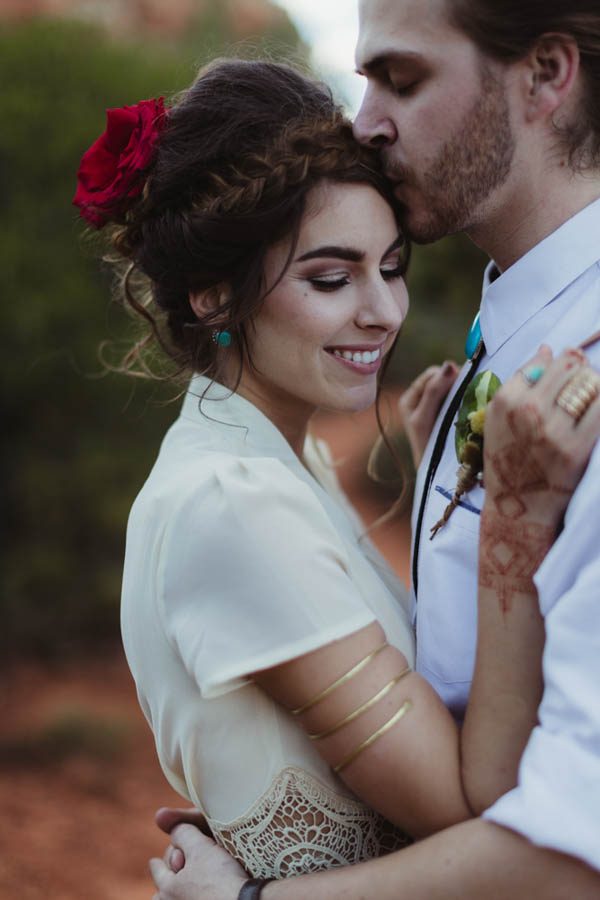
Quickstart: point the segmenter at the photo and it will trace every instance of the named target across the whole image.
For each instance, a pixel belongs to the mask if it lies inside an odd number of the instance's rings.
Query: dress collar
[[[299,461],[287,440],[270,419],[248,400],[219,383],[201,375],[195,375],[192,379],[183,401],[181,413],[182,417],[210,427],[210,434],[218,433],[220,439],[246,450],[265,452],[278,458]]]
[[[531,318],[560,294],[585,271],[600,260],[600,198],[586,207],[548,236],[497,278],[493,277],[496,270],[495,262],[487,266],[484,276],[481,315],[481,329],[487,353],[490,357]]]

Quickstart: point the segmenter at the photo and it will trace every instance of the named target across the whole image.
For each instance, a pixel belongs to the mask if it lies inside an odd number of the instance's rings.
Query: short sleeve
[[[161,553],[160,599],[167,635],[206,699],[245,685],[250,672],[278,665],[353,633],[376,619],[349,576],[345,548],[313,490],[277,459],[227,458],[212,467],[209,475],[202,473],[194,487],[181,489],[166,531]]]

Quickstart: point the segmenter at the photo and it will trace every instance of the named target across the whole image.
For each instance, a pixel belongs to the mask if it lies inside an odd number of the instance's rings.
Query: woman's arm
[[[546,353],[549,369],[541,384],[531,389],[518,374],[494,400],[486,457],[489,498],[484,509],[480,601],[480,643],[472,702],[462,740],[454,721],[429,683],[416,673],[404,674],[407,660],[392,646],[375,653],[385,639],[377,623],[305,656],[253,676],[272,697],[290,710],[300,710],[298,720],[309,734],[316,736],[315,746],[333,768],[364,746],[338,774],[360,798],[410,834],[420,837],[466,819],[515,784],[518,759],[533,725],[541,688],[540,663],[543,634],[532,577],[552,542],[567,501],[582,473],[600,425],[597,400],[585,418],[592,423],[585,432],[554,404],[558,391],[582,361],[565,356],[551,364]],[[341,682],[323,698],[314,703],[321,691]],[[345,678],[362,660],[366,660],[358,672]],[[511,486],[508,472],[520,473]],[[385,733],[368,744],[383,729]]]
[[[517,783],[518,764],[530,734],[537,722],[537,712],[542,695],[542,655],[544,644],[544,624],[533,579],[537,566],[554,541],[554,532],[542,525],[539,530],[506,517],[486,501],[482,516],[480,536],[477,647],[475,670],[461,738],[463,784],[470,808],[478,815]]]
[[[463,731],[463,779],[470,806],[478,814],[516,784],[519,760],[535,724],[543,687],[541,660],[544,643],[544,624],[533,578],[560,530],[564,510],[585,468],[598,434],[599,404],[593,402],[580,424],[555,402],[558,394],[586,360],[579,350],[564,354],[553,363],[550,351],[544,348],[529,365],[546,367],[546,373],[534,387],[519,373],[502,388],[488,409],[485,430],[485,477],[486,497],[482,515],[479,554],[478,635],[475,673]]]
[[[315,705],[298,715],[299,724],[311,735],[324,734],[392,684],[388,692],[372,706],[333,734],[315,740],[316,749],[333,768],[394,718],[401,715],[393,727],[356,756],[339,774],[348,785],[363,801],[412,835],[422,836],[469,817],[470,813],[463,794],[460,776],[459,732],[451,716],[435,691],[424,678],[413,672],[406,674],[407,660],[398,650],[388,645],[372,656],[386,641],[381,625],[375,623],[350,636],[281,666],[254,675],[255,680],[276,700],[290,710],[300,709],[371,655],[364,668]]]

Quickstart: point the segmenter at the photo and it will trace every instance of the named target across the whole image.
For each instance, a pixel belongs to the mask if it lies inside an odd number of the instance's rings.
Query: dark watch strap
[[[245,881],[238,895],[238,900],[259,900],[262,889],[265,885],[274,880],[273,878],[263,879],[256,878]]]

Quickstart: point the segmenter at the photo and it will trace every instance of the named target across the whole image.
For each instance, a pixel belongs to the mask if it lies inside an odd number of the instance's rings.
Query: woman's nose
[[[408,311],[408,294],[406,286],[402,278],[388,283],[378,275],[378,281],[367,287],[362,295],[362,301],[356,316],[356,324],[362,328],[377,328],[390,332],[395,331],[399,329]]]

